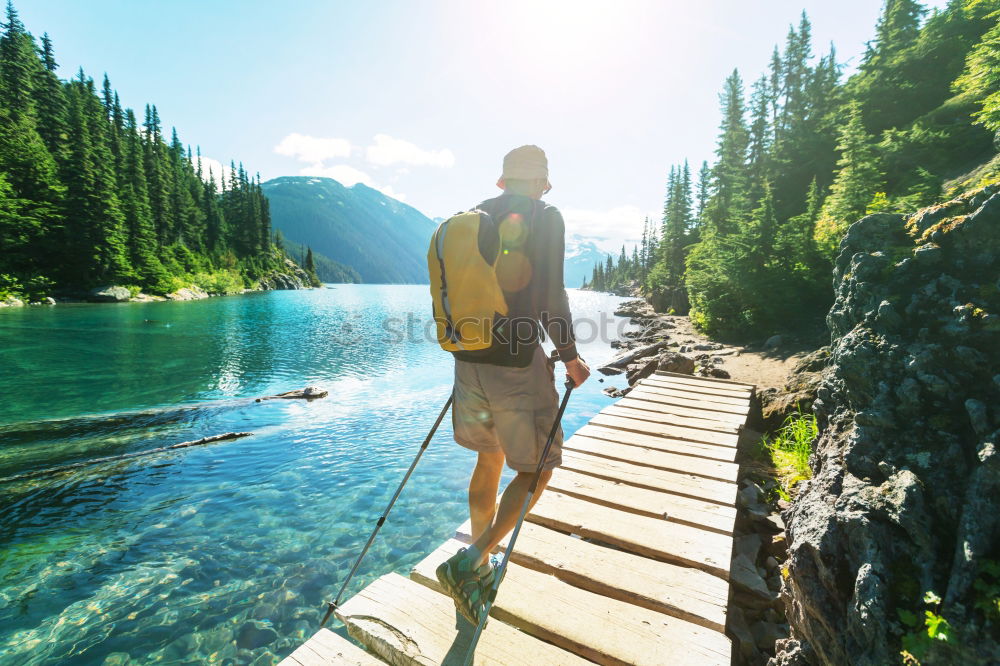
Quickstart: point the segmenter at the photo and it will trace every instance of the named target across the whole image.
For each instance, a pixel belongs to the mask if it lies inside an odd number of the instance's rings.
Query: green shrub
[[[4,300],[10,297],[20,298],[23,293],[23,285],[13,275],[5,274],[0,274],[0,300]]]
[[[163,295],[172,293],[183,288],[189,287],[190,282],[176,275],[164,274],[149,290],[156,294]]]
[[[243,290],[245,286],[243,278],[237,270],[222,269],[212,272],[202,272],[194,275],[192,281],[206,292],[213,294],[228,294],[237,293]]]

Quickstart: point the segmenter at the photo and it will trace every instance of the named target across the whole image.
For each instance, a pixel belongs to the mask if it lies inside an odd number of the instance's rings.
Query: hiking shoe
[[[482,614],[486,612],[486,604],[495,581],[497,572],[501,564],[501,558],[495,554],[491,554],[487,562],[483,565],[476,569],[475,573],[478,577],[479,581],[482,608],[479,617],[482,618]],[[500,579],[501,583],[506,573],[506,568],[501,575]],[[484,629],[488,624],[488,616],[483,623]]]
[[[493,569],[489,564],[474,570],[467,554],[467,549],[463,548],[436,568],[436,577],[444,589],[452,598],[459,613],[472,625],[477,626],[484,610],[484,589],[481,583],[482,575],[490,575]],[[486,567],[490,568],[486,571],[481,571]]]
[[[491,554],[486,564],[476,570],[480,580],[480,584],[482,588],[483,601],[484,605],[490,590],[494,584],[494,580],[502,562],[502,558],[496,554]],[[506,568],[501,575],[500,581],[501,583],[506,574]]]

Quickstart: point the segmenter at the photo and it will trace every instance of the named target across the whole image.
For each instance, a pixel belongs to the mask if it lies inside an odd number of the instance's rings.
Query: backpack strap
[[[462,345],[454,325],[450,302],[448,295],[448,284],[444,261],[444,241],[449,221],[445,220],[439,227],[435,234],[435,245],[437,257],[440,269],[441,281],[441,302],[444,312],[446,321],[445,332],[451,342],[452,342],[462,350]]]

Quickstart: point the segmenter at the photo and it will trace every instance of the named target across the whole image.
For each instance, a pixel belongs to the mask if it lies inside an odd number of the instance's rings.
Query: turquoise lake
[[[315,290],[256,293],[191,302],[60,306],[0,309],[0,479],[34,470],[168,445],[228,431],[252,431],[253,437],[81,468],[57,476],[0,483],[0,664],[275,664],[317,629],[328,599],[332,599],[450,392],[453,361],[424,332],[430,307],[427,286],[339,285]],[[350,587],[349,595],[391,570],[404,575],[467,518],[465,491],[476,456],[452,442],[450,420],[446,418]],[[614,355],[607,342],[626,322],[611,315],[621,298],[569,289],[582,354],[592,367]],[[567,437],[610,401],[600,389],[625,383],[621,376],[599,383],[597,374],[572,396],[563,424]],[[330,396],[313,402],[253,399],[311,385],[328,389]]]

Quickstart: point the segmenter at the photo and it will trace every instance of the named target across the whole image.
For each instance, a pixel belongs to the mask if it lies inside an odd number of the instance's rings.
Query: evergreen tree
[[[696,220],[700,223],[704,215],[709,197],[711,182],[711,171],[708,165],[707,161],[703,161],[702,165],[699,171],[696,195]]]
[[[147,188],[158,244],[161,254],[164,246],[171,242],[170,233],[174,225],[170,207],[169,173],[167,167],[158,114],[155,107],[147,104],[143,126],[144,166],[147,179]]]
[[[817,240],[830,254],[834,251],[843,233],[849,225],[864,215],[876,192],[882,190],[883,178],[873,138],[865,129],[860,104],[854,101],[849,107],[848,122],[841,130],[838,148],[841,156],[837,164],[839,168],[830,195],[825,201],[817,224],[816,235]]]
[[[124,221],[117,194],[115,177],[109,145],[108,124],[105,110],[94,93],[93,82],[80,70],[78,79],[73,81],[69,89],[71,138],[65,178],[67,186],[67,235],[65,247],[69,252],[65,263],[67,270],[66,279],[79,285],[89,285],[133,277],[127,255]]]
[[[67,136],[66,102],[62,84],[56,73],[57,66],[51,41],[48,35],[43,34],[41,54],[43,67],[37,71],[37,77],[33,84],[37,115],[37,130],[57,164],[64,160]]]
[[[751,118],[749,130],[749,150],[748,154],[749,188],[749,197],[751,202],[757,202],[762,195],[764,183],[770,178],[768,160],[770,155],[772,134],[770,122],[773,93],[766,77],[762,75],[754,84],[751,99]]]
[[[129,108],[126,112],[124,138],[124,177],[122,181],[122,207],[128,232],[128,249],[133,268],[141,286],[148,287],[156,287],[167,279],[165,272],[156,255],[157,240],[153,216],[148,196],[146,175],[144,169],[144,151],[134,112]]]
[[[979,108],[975,116],[977,122],[994,132],[1000,132],[1000,20],[984,36],[981,42],[969,53],[963,74],[954,83],[954,91],[972,96]]]
[[[876,38],[869,43],[860,67],[859,75],[852,80],[851,89],[852,97],[861,102],[868,130],[878,132],[901,124],[913,116],[914,108],[922,106],[919,102],[919,86],[908,76],[909,57],[918,37],[921,17],[926,11],[921,4],[913,0],[885,0],[876,28]]]
[[[723,93],[720,97],[723,115],[717,151],[718,160],[713,170],[713,184],[711,198],[707,206],[707,220],[713,232],[723,234],[734,232],[748,208],[747,191],[748,187],[747,156],[749,136],[745,121],[744,101],[742,81],[736,69],[726,80]]]

